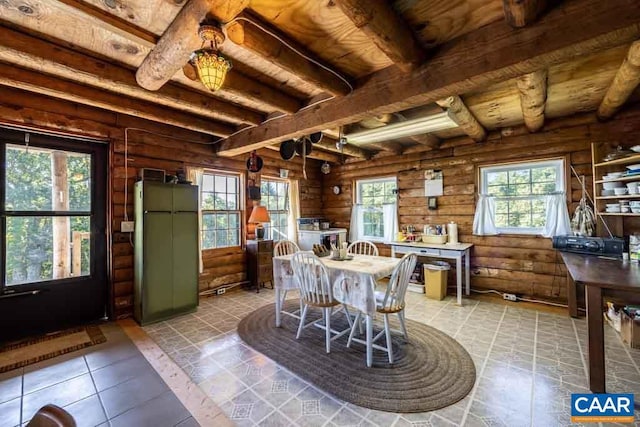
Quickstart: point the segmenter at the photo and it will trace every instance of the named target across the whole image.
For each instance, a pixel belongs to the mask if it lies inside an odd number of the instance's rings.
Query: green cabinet
[[[198,223],[198,186],[168,184],[140,181],[135,184],[135,236],[134,255],[135,261],[134,274],[135,278],[134,315],[137,321],[143,325],[165,319],[195,310],[198,303],[198,240],[199,236]]]

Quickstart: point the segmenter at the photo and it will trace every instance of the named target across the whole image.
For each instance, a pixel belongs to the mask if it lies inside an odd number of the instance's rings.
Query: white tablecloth
[[[356,308],[366,314],[371,315],[375,314],[375,302],[374,293],[376,280],[390,275],[395,267],[400,262],[400,258],[395,258],[375,256],[355,255],[353,260],[337,261],[326,257],[320,259],[326,267],[332,283],[334,283],[333,289],[335,298],[341,302]],[[293,255],[285,255],[273,257],[274,288],[278,291],[297,289],[297,283],[293,280],[290,262]],[[342,277],[348,277],[347,285],[342,285]]]

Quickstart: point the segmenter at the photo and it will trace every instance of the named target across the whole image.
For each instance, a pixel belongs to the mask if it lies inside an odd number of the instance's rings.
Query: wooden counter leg
[[[567,271],[567,281],[566,279],[567,286],[568,308],[570,317],[576,318],[578,317],[577,296],[577,289],[576,284],[573,280],[570,274]]]
[[[595,286],[590,286],[585,284],[588,333],[589,380],[590,390],[594,393],[605,393],[605,371],[604,348],[604,327],[602,306],[603,300],[601,287]]]

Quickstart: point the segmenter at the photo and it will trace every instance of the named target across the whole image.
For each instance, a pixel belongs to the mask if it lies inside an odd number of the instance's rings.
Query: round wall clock
[[[339,195],[341,191],[339,186],[335,185],[337,186],[333,186],[332,190],[334,194]]]

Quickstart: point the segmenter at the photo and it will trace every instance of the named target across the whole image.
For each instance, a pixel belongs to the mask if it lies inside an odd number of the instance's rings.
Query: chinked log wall
[[[487,142],[479,143],[463,139],[445,141],[439,150],[398,156],[389,156],[364,163],[351,163],[335,168],[324,183],[323,200],[324,215],[338,226],[349,227],[353,186],[355,179],[397,175],[399,188],[399,220],[401,225],[414,225],[420,230],[423,224],[443,224],[454,220],[459,226],[460,241],[475,244],[472,253],[472,288],[480,290],[492,289],[555,301],[566,301],[565,268],[556,251],[552,249],[551,239],[519,235],[484,237],[471,235],[476,198],[476,165],[562,156],[568,156],[577,173],[587,176],[587,190],[592,195],[591,141],[608,141],[630,145],[640,144],[640,106],[620,114],[615,120],[605,123],[596,123],[594,113],[562,120],[549,121],[541,133],[532,134],[517,128],[512,136],[502,136],[498,133],[491,134]],[[430,212],[426,207],[423,176],[424,169],[442,169],[444,177],[444,196],[438,197],[438,209]],[[579,181],[571,177],[571,216],[581,196]],[[640,230],[640,221],[625,218],[625,234]],[[337,196],[330,192],[332,185],[340,185],[344,191]],[[390,255],[389,246],[380,244],[381,254]],[[449,287],[455,287],[455,274],[449,274]]]
[[[110,260],[110,299],[114,317],[130,316],[132,309],[133,277],[133,250],[127,233],[120,233],[120,222],[124,220],[125,204],[124,128],[140,128],[156,133],[176,136],[169,138],[134,130],[129,131],[128,144],[129,167],[127,171],[127,211],[129,218],[133,218],[133,187],[139,168],[153,168],[166,169],[170,174],[186,166],[192,166],[239,172],[246,172],[246,156],[231,159],[215,157],[210,146],[181,140],[181,138],[203,142],[210,141],[211,137],[140,119],[0,86],[0,123],[9,123],[109,139],[111,160],[110,177],[111,211],[108,219],[111,226]],[[204,271],[200,278],[200,289],[212,288],[245,280],[246,274],[244,250],[237,248],[204,251]],[[311,159],[307,164],[308,180],[300,180],[301,216],[318,216],[321,212],[321,186],[320,163]],[[290,169],[289,178],[298,179],[302,174],[302,165],[298,158],[290,162],[281,161],[278,152],[264,149],[257,152],[264,160],[262,176],[279,176],[279,168]]]

